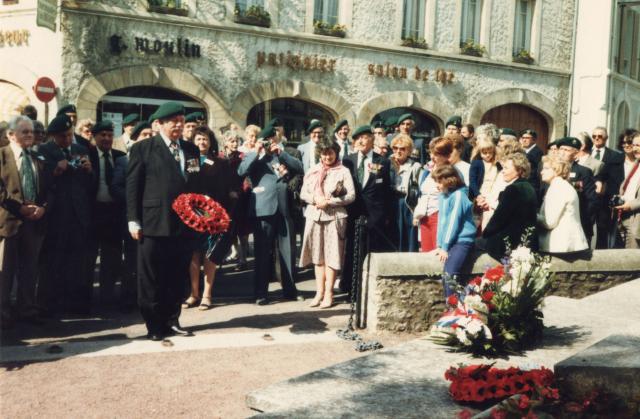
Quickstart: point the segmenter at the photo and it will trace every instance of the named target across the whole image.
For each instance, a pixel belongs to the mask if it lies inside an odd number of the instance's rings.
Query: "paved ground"
[[[224,418],[247,417],[255,413],[245,406],[245,396],[253,390],[362,355],[353,350],[353,343],[338,339],[334,331],[346,325],[349,309],[345,301],[328,310],[310,309],[307,302],[278,301],[268,306],[255,306],[246,296],[250,294],[250,271],[243,274],[225,273],[216,286],[215,308],[209,311],[185,310],[181,318],[182,325],[195,331],[196,337],[171,338],[172,347],[144,340],[145,330],[138,313],[123,314],[116,311],[101,310],[91,319],[50,320],[41,325],[17,324],[16,328],[3,334],[0,350],[0,418],[44,417],[49,418],[155,417]],[[388,347],[413,338],[409,336],[384,335],[375,337]],[[312,298],[314,281],[306,279],[298,284],[305,297]],[[273,297],[279,296],[278,285],[272,283]]]

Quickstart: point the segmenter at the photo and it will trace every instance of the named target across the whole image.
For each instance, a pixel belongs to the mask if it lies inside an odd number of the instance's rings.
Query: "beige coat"
[[[321,171],[322,165],[319,163],[311,168],[305,176],[300,196],[302,200],[308,204],[305,210],[305,218],[315,221],[330,221],[336,218],[347,218],[347,212],[345,206],[351,203],[355,200],[355,189],[352,177],[348,169],[341,165],[328,171],[324,184],[325,198],[329,198],[329,206],[323,210],[317,208],[313,205],[314,201],[316,184]],[[347,192],[343,197],[334,197],[330,194],[336,189],[337,185],[341,180]]]

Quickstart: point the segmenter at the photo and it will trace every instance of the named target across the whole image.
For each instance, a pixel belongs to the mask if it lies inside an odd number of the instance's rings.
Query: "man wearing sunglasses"
[[[599,192],[599,210],[596,219],[596,230],[597,234],[596,245],[596,249],[604,249],[612,247],[609,238],[614,225],[611,209],[608,204],[611,197],[617,193],[624,178],[624,155],[620,152],[612,149],[606,146],[608,138],[607,128],[602,127],[595,127],[592,132],[593,148],[591,154],[593,158],[602,162],[604,166],[597,179],[604,185],[603,189]]]

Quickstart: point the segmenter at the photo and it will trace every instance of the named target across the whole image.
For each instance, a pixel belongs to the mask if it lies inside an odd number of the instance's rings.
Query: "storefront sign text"
[[[293,54],[289,51],[286,53],[274,53],[258,52],[257,55],[256,67],[260,68],[264,66],[281,67],[287,67],[296,70],[330,72],[334,72],[337,60],[333,59],[329,59],[315,55],[309,55]]]
[[[30,35],[30,31],[26,29],[19,30],[0,30],[0,47],[9,46],[9,47],[16,46],[28,45]]]
[[[412,76],[417,81],[427,81],[431,80],[440,83],[444,85],[452,83],[455,76],[453,72],[441,69],[437,69],[431,74],[428,69],[422,69],[416,65],[413,69],[409,70],[405,67],[400,67],[394,66],[387,62],[384,64],[368,64],[368,74],[376,77],[398,79],[407,79]]]
[[[139,53],[159,55],[184,57],[189,58],[201,58],[201,49],[200,45],[193,43],[188,39],[178,38],[174,41],[170,41],[158,39],[152,39],[141,37],[134,37],[134,45],[135,51]],[[128,49],[128,45],[124,42],[122,37],[117,35],[112,35],[109,39],[110,50],[113,55],[118,55],[125,50]]]

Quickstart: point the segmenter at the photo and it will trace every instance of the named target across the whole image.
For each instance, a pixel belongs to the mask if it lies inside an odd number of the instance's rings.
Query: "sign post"
[[[46,77],[40,77],[36,82],[36,83],[33,87],[34,92],[37,98],[45,104],[45,118],[44,116],[45,128],[48,126],[49,114],[48,102],[49,102],[55,97],[56,93],[56,87],[54,83],[50,78]]]

